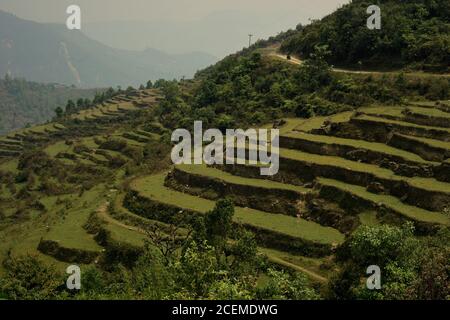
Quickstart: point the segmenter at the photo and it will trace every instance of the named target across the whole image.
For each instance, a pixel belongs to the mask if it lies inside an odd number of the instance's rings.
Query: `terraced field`
[[[50,220],[38,220],[34,229],[31,224],[22,227],[21,236],[15,236],[14,244],[0,248],[3,253],[12,247],[17,253],[31,249],[46,254],[47,259],[67,262],[75,256],[87,263],[95,260],[101,254],[104,243],[100,243],[83,227],[94,211],[113,241],[125,243],[133,248],[142,246],[146,228],[151,225],[166,231],[170,224],[179,224],[182,236],[194,218],[212,209],[218,199],[228,197],[235,202],[234,223],[254,232],[261,251],[272,263],[304,273],[317,282],[326,282],[332,271],[327,271],[320,266],[331,258],[336,247],[361,224],[374,225],[382,223],[401,224],[405,221],[413,221],[419,235],[432,234],[442,227],[450,225],[450,147],[449,143],[450,129],[438,119],[450,117],[443,104],[422,104],[407,107],[372,107],[330,116],[307,119],[293,118],[285,119],[280,127],[280,172],[274,176],[259,176],[259,165],[180,165],[163,172],[136,176],[127,180],[120,164],[132,161],[130,153],[113,148],[105,142],[114,140],[141,151],[148,143],[159,139],[167,130],[156,122],[130,128],[118,128],[106,133],[68,140],[56,138],[67,130],[63,125],[52,123],[15,132],[0,139],[0,171],[17,175],[17,158],[32,142],[39,141],[48,156],[70,166],[85,165],[92,168],[112,168],[121,159],[112,181],[99,185],[75,199],[76,195],[53,197],[43,197],[39,200],[53,213]],[[154,92],[142,92],[134,97],[119,96],[90,110],[85,110],[73,116],[78,121],[97,121],[106,127],[111,126],[128,112],[152,106],[160,99]],[[1,185],[1,197],[9,204],[13,195],[10,185]],[[5,204],[2,212],[9,217],[16,215],[14,207]],[[14,229],[0,235],[7,238],[17,233]],[[429,125],[419,124],[426,117],[433,122]],[[16,183],[14,188],[22,188],[25,183]],[[76,206],[65,207],[68,202],[75,202]],[[60,251],[70,253],[67,258]]]
[[[188,217],[192,214],[201,214],[213,208],[215,200],[229,196],[236,204],[235,221],[257,232],[263,252],[277,252],[278,256],[270,256],[271,260],[303,272],[312,271],[305,264],[306,256],[322,257],[331,254],[334,246],[338,244],[360,224],[375,225],[381,223],[401,224],[405,221],[413,221],[418,234],[429,234],[449,224],[450,192],[448,156],[444,155],[442,161],[426,159],[415,143],[411,147],[390,142],[395,135],[405,137],[410,141],[419,141],[430,146],[447,150],[449,146],[441,134],[449,132],[447,128],[434,125],[426,126],[413,123],[404,118],[400,121],[390,119],[385,116],[403,116],[403,107],[363,108],[355,113],[347,112],[329,117],[318,117],[310,119],[286,119],[280,130],[280,173],[274,177],[260,177],[258,165],[239,165],[210,167],[205,165],[177,165],[172,171],[138,178],[131,183],[129,194],[125,199],[124,204],[130,212],[141,217],[171,222],[172,217],[180,215]],[[299,239],[307,244],[302,250],[274,240],[273,231],[282,239],[285,235],[292,239]],[[353,122],[355,118],[373,121],[382,128],[375,140],[370,126],[365,127],[357,125]],[[411,108],[416,113],[443,116],[443,110],[420,106]],[[320,253],[311,249],[316,244],[332,244]],[[134,206],[130,198],[148,206]],[[284,254],[285,260],[279,260]]]
[[[236,224],[240,224],[249,229],[256,232],[261,245],[272,246],[276,249],[283,246],[294,252],[306,253],[312,251],[311,256],[322,256],[330,253],[331,246],[336,246],[344,240],[344,235],[332,228],[323,226],[314,222],[295,217],[279,214],[269,213],[249,208],[236,207],[234,219]],[[136,179],[131,185],[131,189],[138,193],[139,206],[147,202],[143,199],[147,199],[149,205],[159,206],[161,211],[160,214],[164,215],[171,211],[175,211],[189,219],[189,215],[196,214],[202,214],[213,209],[215,204],[213,201],[176,191],[164,186],[167,173],[163,173]],[[143,214],[128,203],[128,209],[137,214]],[[148,214],[155,214],[157,209],[151,208],[156,211],[152,213],[147,211]],[[156,217],[147,215],[145,217],[155,218]]]
[[[92,108],[83,110],[69,117],[82,122],[95,122],[96,126],[109,125],[120,122],[121,118],[131,111],[142,109],[152,109],[161,98],[158,92],[154,90],[143,90],[131,93],[131,96],[121,95],[117,96],[105,103],[99,104]],[[47,123],[49,124],[40,125],[15,131],[10,133],[6,136],[0,138],[0,159],[20,156],[20,154],[30,146],[43,145],[47,144],[58,138],[59,135],[66,133],[68,129],[62,123]],[[136,132],[128,133],[129,137],[124,137],[122,133],[118,134],[121,138],[131,140],[134,145],[142,145],[142,142],[148,141],[149,137],[158,138],[157,134],[138,129]],[[91,148],[96,146],[91,143]]]
[[[115,195],[110,191],[116,187],[115,183],[123,180],[124,171],[120,167],[133,160],[126,151],[129,146],[138,154],[149,139],[159,139],[159,135],[139,126],[129,130],[121,125],[127,121],[128,113],[135,110],[151,111],[159,98],[158,94],[154,89],[137,92],[132,99],[119,95],[109,102],[81,112],[71,118],[78,119],[75,127],[71,121],[68,127],[60,123],[50,123],[16,131],[0,138],[0,240],[0,258],[10,251],[17,254],[31,253],[39,254],[46,260],[65,268],[66,262],[91,263],[104,251],[102,246],[84,227],[90,215],[98,210],[100,206]],[[56,177],[34,174],[31,180],[19,181],[15,177],[23,172],[19,167],[19,157],[27,150],[43,151],[54,162],[52,166],[66,166],[54,174],[64,175],[64,170],[74,173],[73,178],[59,184]],[[137,235],[133,231],[121,228],[113,224],[106,224],[105,229],[110,232],[112,240],[122,242],[127,238],[130,245],[143,244],[144,234]],[[76,131],[77,127],[86,125],[84,116],[99,123],[93,127],[101,127],[99,135],[82,136]],[[83,186],[85,179],[75,176],[84,172],[112,172],[111,177],[103,175],[102,181],[96,181],[90,186]],[[111,150],[103,146],[104,141],[115,139],[124,143],[120,150]],[[31,193],[37,207],[29,209],[28,202],[18,195],[18,191],[25,191],[25,198]],[[48,195],[42,188],[43,181],[50,186],[55,182],[58,187],[51,191],[53,195]]]

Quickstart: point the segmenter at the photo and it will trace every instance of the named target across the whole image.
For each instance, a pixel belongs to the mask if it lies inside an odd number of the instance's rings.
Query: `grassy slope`
[[[343,241],[344,237],[341,233],[332,228],[320,226],[319,224],[301,219],[278,214],[272,214],[247,208],[235,207],[235,221],[251,224],[263,228],[287,234],[296,237],[321,243],[339,243]],[[138,191],[142,195],[158,201],[198,212],[204,213],[214,208],[215,202],[186,194],[169,189],[164,186],[164,181],[166,174],[162,173],[137,179],[132,184],[132,188]]]
[[[405,181],[415,187],[432,191],[450,193],[450,183],[440,182],[433,178],[410,177],[402,177],[394,174],[391,170],[379,167],[375,165],[352,161],[332,156],[324,156],[307,153],[295,150],[283,149],[280,148],[280,154],[282,157],[286,157],[290,159],[303,161],[320,165],[323,165],[339,167],[354,171],[373,174],[380,178],[398,181]]]
[[[408,139],[416,140],[427,144],[433,147],[435,147],[450,150],[450,142],[443,141],[439,140],[432,139],[420,137],[411,136],[407,136]]]
[[[286,184],[278,182],[261,179],[255,179],[238,176],[233,175],[227,172],[204,165],[181,165],[176,168],[189,173],[219,179],[229,183],[259,187],[273,189],[289,190],[294,191],[301,193],[308,192],[309,189],[298,186]]]
[[[362,115],[357,118],[367,120],[384,123],[400,125],[401,126],[413,127],[418,128],[429,130],[434,130],[446,132],[450,133],[450,129],[448,128],[437,127],[431,126],[418,125],[413,123],[395,120],[385,119],[386,118],[381,118],[374,116],[366,115]]]
[[[419,221],[446,224],[450,224],[449,218],[438,212],[433,212],[405,204],[395,197],[387,195],[380,195],[368,192],[365,187],[354,185],[331,179],[319,177],[318,180],[321,184],[333,186],[345,191],[349,192],[359,197],[370,201],[376,204],[382,204],[405,216],[413,219]],[[204,165],[183,165],[176,167],[180,170],[203,176],[220,179],[226,182],[259,187],[285,189],[301,192],[307,192],[309,189],[263,179],[254,179],[236,176],[218,169],[208,167]]]
[[[433,162],[427,161],[423,159],[416,154],[392,147],[385,144],[353,139],[349,139],[329,136],[322,135],[318,135],[310,134],[302,132],[293,132],[284,134],[284,136],[313,142],[317,142],[321,143],[342,145],[347,146],[369,150],[373,151],[392,155],[400,157],[410,161],[419,162],[425,164],[433,164]]]
[[[385,106],[377,106],[375,107],[365,108],[361,111],[371,114],[381,114],[402,117],[405,115],[401,112],[405,110],[405,107]],[[407,108],[414,113],[429,116],[447,118],[450,120],[450,113],[447,113],[438,109],[412,106]]]
[[[380,195],[368,192],[365,187],[353,185],[330,179],[320,178],[318,180],[320,184],[333,186],[351,193],[361,198],[366,199],[374,203],[382,204],[409,218],[419,221],[444,224],[445,225],[450,225],[450,218],[440,213],[426,210],[417,207],[404,204],[396,197],[385,195]]]

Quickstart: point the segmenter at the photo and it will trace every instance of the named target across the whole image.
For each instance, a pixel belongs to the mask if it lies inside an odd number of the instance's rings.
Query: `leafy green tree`
[[[77,101],[76,105],[78,110],[81,110],[85,108],[84,99],[80,98]]]
[[[298,273],[291,275],[285,272],[268,269],[268,280],[264,285],[257,289],[256,295],[258,299],[303,300],[316,300],[320,299],[320,295],[312,289],[308,280],[304,274]]]
[[[297,76],[299,83],[300,87],[307,91],[313,91],[318,89],[327,85],[331,82],[331,68],[327,62],[326,58],[330,53],[327,46],[319,46],[319,45],[315,47],[314,51],[306,61],[301,65]]]
[[[115,94],[116,93],[114,89],[111,87],[109,88],[108,88],[106,92],[105,91],[104,95],[107,99],[112,98]]]
[[[63,116],[64,112],[62,108],[58,106],[55,110],[55,113],[57,118],[61,118]]]
[[[413,238],[414,227],[408,223],[400,228],[388,225],[384,225],[375,227],[362,226],[353,234],[348,244],[349,254],[354,262],[361,266],[378,265],[381,267],[385,266],[388,262],[394,261],[399,258],[405,258],[415,246],[410,242]]]
[[[84,103],[82,104],[84,104],[84,108],[86,109],[92,106],[92,104],[90,100],[91,99],[86,99],[88,98],[84,99]]]
[[[215,83],[211,81],[206,80],[202,83],[202,87],[199,90],[199,92],[197,96],[197,102],[199,106],[203,107],[207,106],[216,102],[218,97],[218,92],[217,87]]]
[[[253,299],[254,295],[251,289],[248,285],[244,279],[239,279],[242,281],[234,282],[229,279],[223,279],[212,284],[209,290],[207,299],[220,300],[248,300]]]
[[[447,246],[446,248],[433,248],[427,251],[422,257],[421,262],[419,265],[419,270],[418,275],[415,279],[415,283],[418,299],[440,300],[446,300],[450,299],[450,268],[449,264],[450,258],[450,250]]]
[[[232,229],[232,220],[234,213],[234,205],[232,201],[228,199],[222,199],[217,201],[214,209],[206,213],[204,222],[205,226],[207,240],[215,247],[219,249],[223,249],[229,236]]]
[[[176,273],[173,272],[174,264],[177,262],[171,261],[167,262],[166,258],[162,257],[160,253],[157,252],[150,242],[145,247],[143,253],[138,260],[132,271],[132,289],[145,299],[163,299],[171,295],[178,290],[176,287]]]
[[[77,110],[76,107],[75,103],[71,100],[68,100],[67,104],[66,105],[65,113],[68,115],[70,115],[76,113]]]
[[[9,299],[36,299],[40,300],[47,299],[55,299],[58,295],[58,288],[64,284],[63,276],[57,273],[55,267],[43,262],[33,255],[28,255],[21,257],[14,257],[10,255],[3,263],[5,273],[0,280],[0,291]]]
[[[174,273],[176,276],[176,280],[179,285],[182,292],[192,294],[196,297],[202,297],[206,296],[211,286],[216,280],[220,273],[219,264],[215,249],[207,244],[206,242],[199,244],[192,242],[184,251],[180,259],[174,266]]]
[[[339,274],[333,278],[330,284],[330,297],[338,299],[380,299],[399,300],[422,299],[445,299],[449,292],[447,268],[444,261],[448,261],[449,250],[446,244],[437,250],[425,242],[421,242],[414,237],[412,224],[408,223],[400,227],[385,225],[373,227],[364,226],[359,228],[346,242],[340,250],[339,259],[344,261]],[[376,265],[380,267],[382,274],[382,290],[368,290],[363,280],[366,276],[366,268],[371,265]]]

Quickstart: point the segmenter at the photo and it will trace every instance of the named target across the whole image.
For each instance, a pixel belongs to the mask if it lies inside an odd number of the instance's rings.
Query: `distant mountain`
[[[4,11],[0,11],[0,74],[9,74],[14,77],[23,77],[32,81],[55,83],[85,87],[126,86],[131,85],[136,86],[147,81],[162,78],[169,79],[185,77],[190,77],[198,70],[215,62],[216,58],[211,55],[199,52],[176,55],[171,55],[155,49],[148,49],[141,51],[135,51],[112,48],[89,38],[79,31],[67,29],[64,25],[48,24],[43,24],[21,19]]]
[[[90,37],[110,46],[118,48],[130,48],[138,51],[146,46],[155,47],[168,52],[180,53],[198,50],[212,54],[221,58],[242,49],[248,45],[248,33],[254,34],[253,40],[272,36],[275,30],[282,30],[296,25],[298,18],[276,12],[270,17],[262,17],[256,13],[235,11],[214,12],[200,19],[184,21],[176,20],[148,21],[107,21],[85,24],[82,31]]]

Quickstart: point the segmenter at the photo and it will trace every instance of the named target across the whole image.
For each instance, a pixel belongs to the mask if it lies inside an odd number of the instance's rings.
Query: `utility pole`
[[[250,34],[248,35],[249,37],[249,48],[251,46],[251,42],[253,35],[254,34]]]

